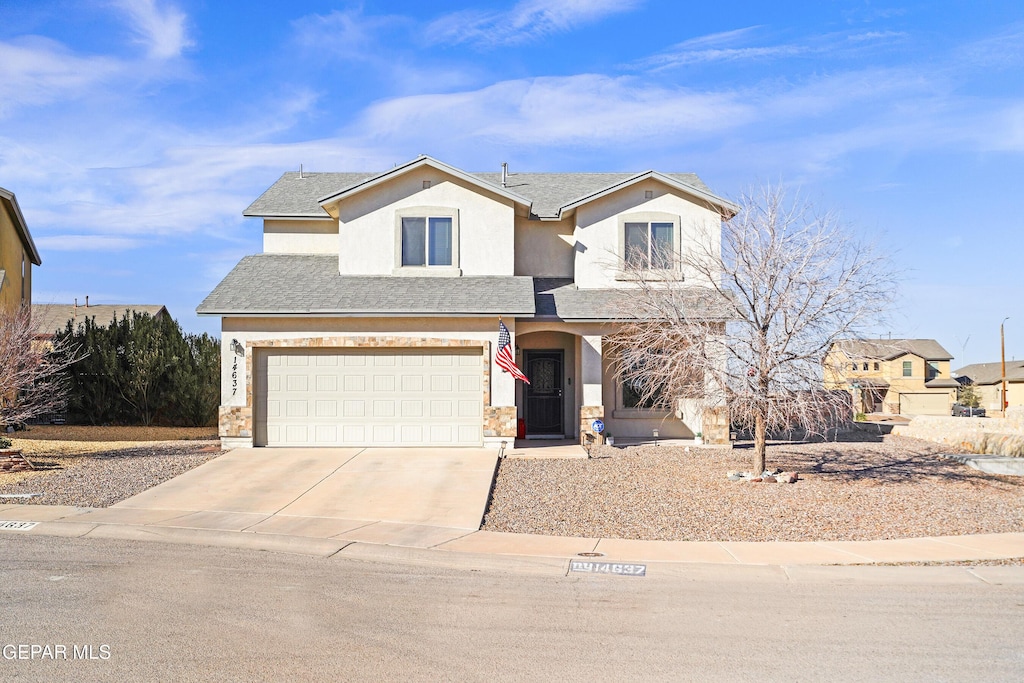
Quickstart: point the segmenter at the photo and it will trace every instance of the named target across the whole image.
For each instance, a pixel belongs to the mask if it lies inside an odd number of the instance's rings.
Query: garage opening
[[[482,447],[483,373],[480,349],[459,349],[317,349],[299,348],[295,349],[257,349],[255,360],[255,445],[260,446],[453,446]]]

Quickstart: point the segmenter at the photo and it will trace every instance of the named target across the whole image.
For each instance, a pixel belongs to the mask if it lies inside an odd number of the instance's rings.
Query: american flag
[[[509,331],[502,321],[499,321],[499,326],[498,349],[495,361],[503,370],[512,374],[514,378],[530,384],[527,378],[517,366],[514,361],[511,349],[511,337]]]

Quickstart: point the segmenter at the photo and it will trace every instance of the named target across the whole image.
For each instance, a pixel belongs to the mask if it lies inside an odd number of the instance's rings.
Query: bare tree
[[[36,339],[29,306],[23,304],[17,311],[0,313],[0,428],[24,423],[42,415],[62,410],[66,402],[68,383],[65,371],[77,358],[75,353],[62,342],[52,343]]]
[[[823,362],[833,341],[860,336],[864,329],[877,325],[894,296],[896,276],[888,260],[850,234],[833,212],[819,213],[806,200],[789,201],[782,187],[766,186],[742,196],[738,214],[722,223],[721,231],[695,226],[693,239],[685,239],[669,258],[675,267],[664,271],[635,266],[644,259],[626,258],[624,266],[638,286],[629,303],[629,319],[613,337],[618,373],[643,400],[672,408],[680,397],[698,397],[704,406],[727,406],[732,423],[754,432],[753,469],[757,474],[765,470],[767,434],[778,429],[799,429],[813,436],[851,415],[849,393],[825,390],[822,381]]]

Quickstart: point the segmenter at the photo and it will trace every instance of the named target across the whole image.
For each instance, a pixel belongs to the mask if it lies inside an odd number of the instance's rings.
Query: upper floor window
[[[880,369],[880,365],[878,362],[874,362],[873,366],[873,370],[875,371],[879,371]]]
[[[936,377],[940,374],[939,363],[936,361],[928,361],[926,364],[926,381],[930,381]]]
[[[902,374],[904,377],[908,377],[912,376],[912,361],[904,361],[902,367]]]
[[[457,209],[442,207],[429,207],[424,206],[398,209],[395,216],[395,275],[461,275],[459,249],[459,213]]]
[[[636,268],[655,269],[666,269],[671,267],[674,253],[674,225],[669,222],[625,222],[625,259],[628,266]]]
[[[451,217],[403,217],[401,234],[402,266],[452,266],[453,222]]]
[[[667,271],[676,269],[677,251],[680,239],[679,230],[679,217],[671,214],[651,211],[619,215],[619,253],[626,271],[647,270]],[[629,278],[627,271],[624,277]]]

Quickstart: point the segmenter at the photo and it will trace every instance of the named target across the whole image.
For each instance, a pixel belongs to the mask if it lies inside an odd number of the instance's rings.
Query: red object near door
[[[526,438],[526,430],[525,419],[519,418],[517,422],[517,438],[522,439]]]

